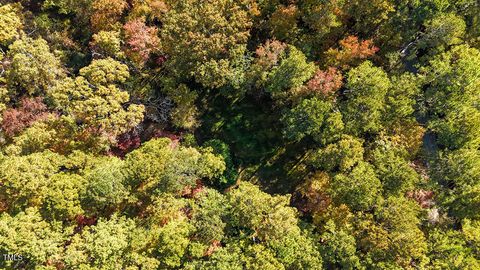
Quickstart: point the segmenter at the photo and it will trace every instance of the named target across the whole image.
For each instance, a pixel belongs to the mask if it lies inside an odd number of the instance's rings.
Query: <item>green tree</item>
[[[328,221],[325,227],[325,232],[321,236],[322,242],[321,249],[324,260],[324,264],[327,269],[333,268],[350,269],[362,269],[360,261],[356,253],[356,245],[355,238],[347,232],[339,228],[336,228],[335,224],[331,221]]]
[[[61,258],[60,256],[64,246],[67,236],[73,232],[72,228],[68,228],[63,229],[60,222],[48,222],[42,218],[37,208],[28,208],[23,212],[21,212],[14,216],[4,213],[0,217],[0,251],[4,254],[17,254],[22,255],[25,263],[24,267],[33,269],[48,263],[53,264],[60,262]],[[1,260],[0,266],[8,268],[14,267],[15,261]]]
[[[0,161],[0,180],[2,184],[0,188],[0,194],[2,200],[6,200],[8,206],[7,208],[13,212],[23,209],[29,206],[41,206],[48,191],[51,182],[50,177],[59,171],[62,163],[62,156],[49,151],[45,151],[25,156],[2,157]]]
[[[333,198],[337,203],[341,204],[343,203],[349,206],[354,210],[370,210],[377,202],[382,189],[381,182],[377,177],[373,167],[368,163],[364,162],[360,162],[348,173],[342,173],[335,175],[332,179],[330,187],[330,192]]]
[[[439,229],[435,229],[429,233],[428,244],[429,257],[431,260],[430,264],[432,269],[474,269],[480,267],[480,265],[468,245],[464,235],[461,232],[453,230],[448,230],[444,231]]]
[[[157,269],[159,262],[147,255],[142,255],[135,245],[135,237],[144,240],[144,236],[133,220],[115,215],[108,220],[100,218],[95,226],[86,227],[79,233],[74,235],[71,239],[70,245],[67,246],[64,255],[64,263],[67,268],[100,269],[120,269],[118,268],[135,269],[139,268],[146,269]]]
[[[362,162],[364,154],[363,141],[357,138],[344,134],[340,140],[314,152],[310,158],[310,163],[317,169],[333,172],[341,171],[343,172],[347,172],[360,162]]]
[[[117,61],[111,58],[107,58],[105,59],[93,60],[90,65],[80,69],[80,75],[87,79],[91,84],[98,86],[102,85],[105,86],[112,84],[119,84],[124,83],[130,76],[128,66]]]
[[[129,192],[126,186],[127,184],[126,176],[123,171],[124,165],[122,161],[113,157],[112,158],[106,159],[85,174],[85,179],[87,183],[85,190],[81,194],[84,204],[96,214],[107,214],[119,208],[123,202],[127,200],[129,195]]]
[[[313,35],[316,40],[320,40],[330,33],[334,29],[342,27],[342,21],[343,17],[340,11],[343,3],[340,1],[331,1],[311,0],[302,1],[299,6],[302,15],[302,19],[307,23],[310,28],[314,30]]]
[[[214,243],[216,241],[221,242],[224,238],[224,231],[228,221],[226,218],[228,204],[224,196],[215,190],[211,189],[207,189],[200,194],[199,198],[197,198],[193,212],[192,222],[195,227],[195,239],[207,245]]]
[[[466,218],[475,219],[479,219],[480,215],[478,212],[478,207],[480,207],[480,185],[478,184],[471,186],[470,185],[454,190],[453,194],[449,194],[444,203],[448,208],[450,214],[456,218],[462,219]]]
[[[426,77],[429,86],[426,93],[426,98],[430,99],[432,115],[440,117],[451,111],[466,105],[472,105],[476,103],[478,98],[475,93],[475,88],[478,84],[480,76],[480,71],[476,68],[480,62],[480,51],[466,45],[454,46],[450,51],[448,51],[432,59],[427,67],[422,70]]]
[[[351,222],[353,223],[353,230],[352,235],[355,237],[357,245],[357,250],[359,250],[361,261],[363,266],[368,269],[401,269],[389,255],[388,251],[390,246],[388,231],[380,225],[372,214],[368,213],[360,213],[351,218]]]
[[[301,86],[314,75],[316,68],[314,64],[308,61],[305,55],[299,50],[293,46],[276,41],[268,41],[256,50],[256,57],[253,62],[248,75],[250,82],[258,89],[267,91],[275,98],[284,98],[288,97],[290,91]]]
[[[395,10],[395,2],[390,0],[376,0],[372,1],[364,0],[354,0],[346,3],[344,9],[350,18],[355,22],[353,28],[356,32],[361,33],[365,35],[371,34],[375,30],[378,25],[383,25],[387,21],[389,17]]]
[[[251,230],[251,234],[259,238],[264,241],[279,239],[288,234],[292,230],[298,230],[295,210],[288,206],[288,197],[282,196],[271,196],[261,191],[254,185],[246,183],[242,183],[239,187],[232,192],[228,194],[229,201],[232,206],[232,216],[233,220],[231,222],[237,226],[245,227]],[[244,195],[251,194],[248,196]]]
[[[477,121],[478,109],[476,105],[478,102],[478,96],[476,93],[480,80],[480,73],[477,67],[480,65],[480,51],[465,45],[455,47],[430,61],[430,65],[422,70],[426,74],[427,80],[429,86],[425,94],[425,98],[429,101],[429,107],[432,117],[431,125],[432,129],[438,133],[441,144],[450,149],[457,149],[467,144],[476,147],[479,142],[474,134],[477,134],[479,126]]]
[[[462,17],[459,16],[454,13],[438,13],[430,20],[425,23],[425,34],[421,42],[420,46],[431,47],[439,49],[444,49],[439,47],[445,47],[458,44],[462,42],[461,38],[465,35],[466,25]]]
[[[276,240],[268,245],[276,252],[278,260],[284,265],[286,269],[313,269],[318,270],[322,269],[322,262],[323,260],[317,244],[318,236],[312,233],[308,230],[293,231],[281,239]]]
[[[283,116],[282,121],[284,124],[285,128],[283,132],[288,139],[298,141],[307,136],[311,136],[316,141],[322,144],[334,141],[339,138],[343,129],[342,117],[340,113],[333,110],[331,103],[315,98],[306,99],[292,109]]]
[[[477,135],[480,130],[480,111],[476,108],[472,106],[464,106],[460,105],[455,109],[447,113],[442,119],[435,119],[430,123],[429,127],[438,134],[438,141],[443,146],[453,150],[463,147],[475,147],[480,145],[480,139]]]
[[[246,235],[265,243],[274,250],[276,251],[279,261],[283,263],[286,268],[301,269],[321,269],[321,258],[315,245],[307,232],[300,229],[298,223],[295,210],[287,205],[289,198],[285,196],[272,196],[261,191],[253,184],[242,182],[237,188],[228,194],[227,198],[232,209],[229,223],[235,228],[241,229]]]
[[[4,151],[7,155],[28,155],[37,152],[41,152],[48,149],[52,144],[52,142],[57,134],[56,132],[49,127],[48,123],[43,122],[36,122],[30,127],[26,129],[19,135],[13,138],[13,142],[6,147]]]
[[[26,37],[15,41],[9,47],[7,57],[12,60],[7,73],[7,82],[11,90],[20,94],[26,93],[32,95],[44,93],[47,89],[55,84],[57,80],[65,77],[65,73],[60,62],[59,58],[52,53],[47,42],[43,38],[33,39]]]
[[[373,164],[375,167],[375,171],[382,183],[384,192],[389,195],[395,195],[400,196],[406,192],[413,189],[416,184],[420,182],[420,176],[411,166],[408,161],[404,159],[401,155],[397,154],[395,150],[388,147],[379,147],[373,151]]]
[[[473,185],[480,183],[480,153],[478,150],[474,149],[463,148],[455,151],[450,151],[441,154],[440,158],[435,168],[435,174],[437,174],[439,179],[442,179],[445,184],[451,183],[460,188]]]
[[[435,171],[433,175],[435,179],[448,189],[443,191],[443,196],[440,197],[442,202],[447,208],[450,214],[455,217],[460,219],[467,218],[473,218],[478,217],[478,211],[474,210],[480,205],[480,187],[479,182],[480,176],[479,165],[480,159],[479,150],[464,148],[458,150],[445,152],[441,154],[435,167]]]
[[[121,90],[114,84],[105,85],[93,85],[83,77],[78,77],[74,79],[67,78],[58,83],[56,86],[49,90],[49,94],[54,102],[56,108],[73,117],[76,123],[80,126],[82,130],[87,130],[91,135],[108,137],[113,141],[117,135],[124,133],[136,126],[143,119],[144,105],[131,104],[124,109],[124,104],[129,103],[129,94]],[[95,83],[113,80],[121,80],[125,74],[105,74],[101,68],[97,69],[93,69],[82,70],[85,74],[93,79]]]
[[[45,201],[42,209],[45,216],[50,216],[57,220],[72,220],[76,217],[84,213],[81,203],[80,195],[84,192],[85,186],[85,179],[79,175],[63,173],[59,173],[52,176],[49,180],[51,183],[45,195]]]
[[[195,260],[186,264],[184,269],[189,270],[198,270],[202,269],[213,270],[240,270],[244,269],[245,261],[245,252],[238,245],[232,244],[227,244],[227,246],[221,248],[212,254],[208,260]]]
[[[176,87],[166,84],[165,91],[168,96],[176,105],[173,109],[170,114],[171,119],[173,124],[179,128],[192,129],[198,126],[198,110],[195,104],[195,102],[198,96],[197,92],[191,89],[185,84],[181,84]]]
[[[426,258],[427,244],[424,234],[420,229],[419,206],[414,202],[402,197],[389,197],[386,201],[384,207],[380,208],[378,212],[378,219],[383,228],[388,232],[389,248],[386,254],[399,266],[404,268],[414,263],[421,267],[429,260]]]
[[[170,194],[166,193],[158,196],[152,196],[152,201],[147,208],[146,212],[148,215],[148,219],[149,225],[153,226],[158,225],[164,225],[171,221],[187,219],[186,214],[183,210],[188,206],[189,201],[183,198],[178,198]]]
[[[156,243],[156,253],[162,265],[169,268],[177,267],[181,265],[181,261],[186,251],[187,247],[190,242],[189,237],[192,229],[192,225],[185,220],[177,220],[168,223],[164,226],[158,229],[158,239]]]
[[[189,147],[176,146],[171,140],[165,138],[151,140],[146,143],[140,148],[128,154],[125,161],[125,165],[129,183],[141,193],[152,191],[177,193],[186,187],[195,185],[197,179],[217,177],[221,175],[225,168],[225,164],[222,158],[213,154],[208,150],[201,152],[193,148]]]
[[[350,70],[347,77],[346,92],[347,101],[343,104],[342,113],[344,117],[347,129],[354,134],[376,133],[382,128],[382,116],[385,112],[385,97],[389,88],[391,87],[391,83],[386,73],[381,68],[373,66],[371,62],[367,61],[359,66]]]
[[[281,263],[279,261],[275,256],[275,252],[261,245],[249,245],[246,251],[248,258],[247,256],[245,267],[246,265],[247,269],[264,270],[285,269],[285,266]]]
[[[208,147],[212,148],[214,154],[222,156],[225,162],[226,168],[224,173],[214,184],[218,186],[219,185],[221,186],[233,184],[236,179],[238,175],[237,170],[233,161],[232,153],[230,148],[227,144],[222,141],[217,139],[213,139],[208,141],[203,144],[203,147]]]
[[[100,31],[92,36],[92,40],[90,44],[95,54],[96,52],[104,57],[116,57],[120,58],[124,55],[121,49],[121,45],[122,41],[120,37],[120,32],[116,31]]]
[[[410,73],[404,73],[399,76],[395,76],[391,78],[392,86],[388,90],[386,96],[386,112],[384,119],[388,122],[395,122],[404,121],[410,118],[413,118],[413,114],[416,108],[416,100],[420,94],[420,90],[421,82],[420,78]]]
[[[252,25],[252,19],[247,6],[248,1],[235,1],[229,0],[211,1],[200,4],[198,0],[171,1],[169,10],[163,18],[163,26],[160,32],[161,50],[170,57],[167,64],[172,73],[178,78],[186,79],[193,78],[207,88],[214,88],[226,85],[234,74],[235,66],[235,57],[243,57],[243,53],[237,53],[245,50],[245,45],[249,37],[249,30]]]
[[[79,0],[81,1],[73,0],[45,0],[42,5],[43,10],[44,9],[57,9],[59,14],[66,15],[64,14],[68,14],[70,15],[74,13],[77,13],[77,15],[89,15],[90,8],[92,0]],[[83,8],[83,13],[82,11]]]
[[[471,247],[473,247],[478,257],[479,253],[478,247],[478,243],[480,243],[480,234],[478,233],[480,229],[480,221],[476,220],[477,221],[473,221],[468,219],[464,219],[462,222],[462,231],[464,235],[470,246]]]
[[[3,121],[3,114],[6,109],[7,109],[7,106],[8,105],[4,104],[8,102],[10,98],[9,97],[8,89],[4,87],[0,87],[0,121]],[[2,77],[0,77],[0,83],[3,83],[4,81]],[[0,53],[0,61],[2,60],[2,56]]]
[[[271,96],[282,96],[286,90],[299,87],[305,82],[312,77],[316,69],[314,64],[307,61],[306,57],[303,53],[289,44],[281,56],[278,65],[274,66],[266,75],[266,79],[264,83],[265,89],[273,95]]]
[[[97,153],[107,151],[111,145],[114,138],[111,137],[101,136],[97,133],[93,133],[89,127],[79,126],[73,117],[64,115],[59,117],[53,117],[49,118],[44,121],[35,122],[32,126],[23,131],[19,136],[13,138],[13,142],[5,148],[5,153],[12,155],[26,155],[37,152],[41,152],[45,150],[50,150],[56,153],[63,154],[68,154],[75,150],[79,150],[91,153]]]
[[[194,223],[190,221],[185,210],[194,205],[193,202],[177,198],[170,194],[162,194],[154,199],[154,203],[148,209],[149,216],[148,225],[146,228],[146,239],[147,243],[142,244],[149,246],[151,251],[152,255],[156,257],[162,268],[173,268],[181,266],[184,261],[184,256],[191,255],[188,253],[194,243],[195,237],[194,235],[195,229]],[[201,252],[203,257],[203,249]]]

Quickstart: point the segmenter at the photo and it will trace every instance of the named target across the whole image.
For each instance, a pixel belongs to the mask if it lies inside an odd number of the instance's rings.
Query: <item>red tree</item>
[[[7,136],[11,137],[19,133],[26,128],[32,125],[35,121],[45,120],[50,114],[47,110],[47,108],[40,97],[32,98],[27,98],[23,97],[20,102],[20,106],[17,108],[11,108],[6,110],[3,114],[3,118],[1,126],[2,129]]]
[[[147,61],[152,51],[156,50],[158,48],[160,41],[157,35],[157,28],[148,26],[140,19],[134,19],[134,20],[127,22],[124,26],[125,35],[126,39],[127,47],[126,53],[132,60],[141,66]]]
[[[117,141],[117,145],[111,149],[110,154],[114,155],[118,157],[122,157],[122,158],[128,153],[141,146],[141,136],[138,131],[133,130],[133,131],[128,132],[118,136]]]
[[[308,81],[307,86],[308,89],[313,92],[320,93],[325,96],[328,96],[334,93],[341,88],[342,84],[343,77],[341,73],[337,69],[333,67],[329,67],[326,71],[318,70],[310,81]]]
[[[348,36],[348,37],[340,41],[340,49],[329,49],[326,54],[327,54],[329,64],[343,68],[347,68],[351,65],[357,64],[358,62],[367,58],[375,54],[379,49],[373,45],[373,40],[367,40],[361,41],[355,36]]]

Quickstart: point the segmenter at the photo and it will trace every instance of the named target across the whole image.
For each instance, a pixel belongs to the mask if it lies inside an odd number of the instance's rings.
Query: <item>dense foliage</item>
[[[184,269],[257,270],[344,269],[480,269],[480,3],[475,0],[117,0],[0,0],[0,269]]]

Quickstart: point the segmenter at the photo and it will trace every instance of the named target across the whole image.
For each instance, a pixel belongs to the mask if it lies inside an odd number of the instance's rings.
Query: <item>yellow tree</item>
[[[171,8],[163,18],[163,26],[160,32],[161,48],[169,58],[167,63],[169,68],[176,77],[185,79],[192,78],[206,87],[213,88],[222,86],[228,83],[230,77],[234,74],[236,58],[243,58],[246,43],[249,37],[249,30],[252,25],[252,19],[245,1],[222,0],[216,1],[182,0],[172,1]]]
[[[108,30],[112,30],[119,27],[118,22],[122,14],[129,4],[124,0],[94,0],[92,3],[92,8],[93,12],[90,19],[91,24],[94,31]]]
[[[0,26],[1,24],[0,33],[0,45],[6,45],[12,41],[19,36],[19,31],[22,27],[22,22],[18,15],[18,10],[12,5],[11,4],[0,6]]]
[[[118,135],[127,131],[139,124],[143,119],[143,115],[144,109],[143,105],[128,104],[130,97],[128,93],[120,89],[115,83],[123,83],[129,77],[128,68],[124,65],[110,58],[106,59],[94,60],[91,64],[80,71],[81,76],[74,78],[66,78],[50,89],[48,94],[54,103],[55,108],[63,112],[64,115],[72,118],[82,131],[86,131],[90,135],[106,137],[113,142]]]
[[[65,73],[63,69],[59,58],[51,52],[47,42],[43,38],[33,39],[27,37],[16,41],[9,46],[9,50],[6,57],[10,59],[11,63],[7,71],[7,82],[10,89],[22,94],[26,91],[30,95],[42,93],[48,88],[55,84],[57,80],[65,76]]]

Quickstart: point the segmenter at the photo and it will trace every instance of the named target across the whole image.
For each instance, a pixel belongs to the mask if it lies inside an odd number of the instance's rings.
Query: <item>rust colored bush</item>
[[[329,67],[326,71],[318,70],[310,81],[307,82],[307,88],[313,92],[320,93],[325,96],[328,96],[334,93],[342,87],[343,81],[342,83],[343,78],[342,74],[335,68]]]
[[[93,13],[90,19],[91,24],[93,29],[97,32],[103,30],[112,30],[120,19],[123,12],[128,7],[128,3],[124,0],[95,0],[92,4]]]
[[[434,195],[435,195],[433,191],[420,189],[420,190],[411,191],[407,192],[406,196],[414,200],[423,208],[428,208],[434,205]]]
[[[160,41],[157,35],[157,28],[148,26],[140,19],[135,19],[124,24],[124,28],[127,46],[126,52],[128,57],[141,66],[147,61],[152,51],[156,50],[158,48]]]
[[[332,65],[343,68],[347,68],[354,64],[358,64],[359,61],[366,59],[374,54],[380,49],[374,45],[372,40],[365,40],[361,41],[355,36],[348,36],[348,37],[340,41],[340,49],[329,49],[326,54],[328,58],[327,62]]]
[[[12,137],[31,125],[36,121],[45,120],[50,114],[47,110],[47,108],[40,97],[34,98],[23,98],[20,102],[20,106],[17,108],[11,108],[6,110],[3,114],[3,120],[1,124],[1,127],[3,131],[7,136]]]
[[[276,40],[269,40],[264,44],[266,45],[261,46],[256,49],[256,54],[258,59],[257,61],[260,66],[265,67],[270,67],[276,64],[277,64],[280,59],[281,56],[287,47],[287,44],[281,42]]]

